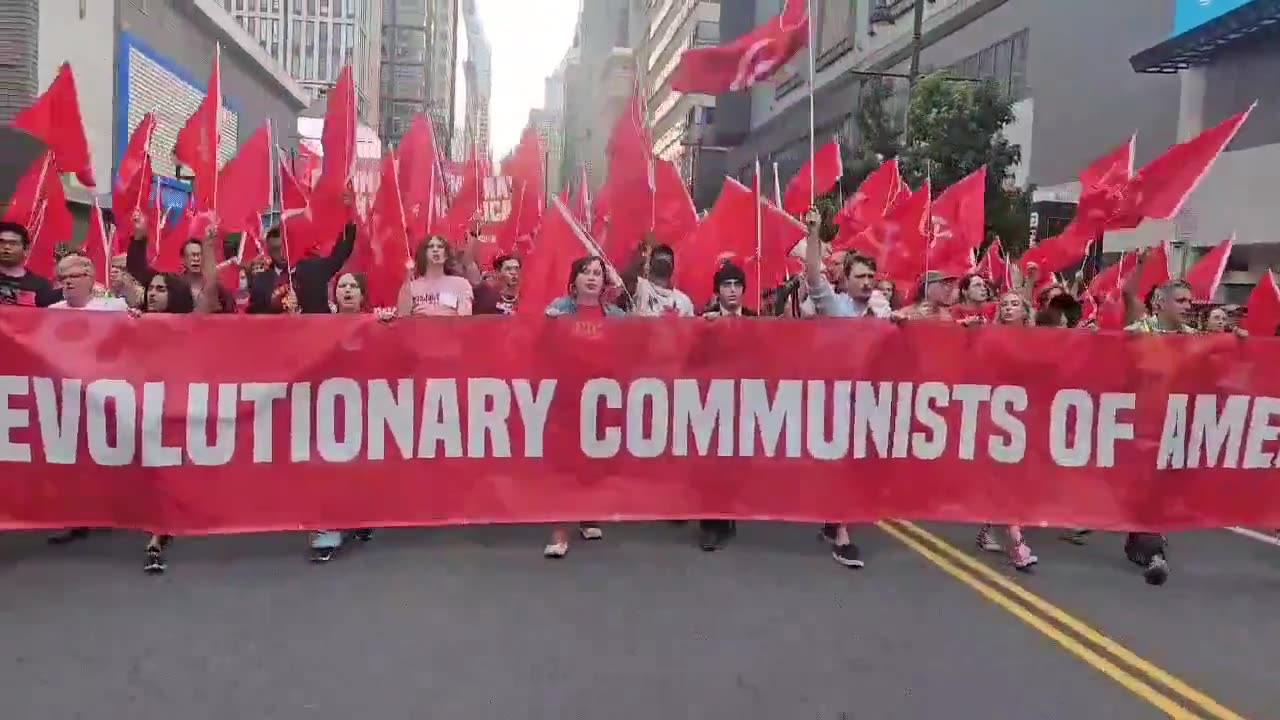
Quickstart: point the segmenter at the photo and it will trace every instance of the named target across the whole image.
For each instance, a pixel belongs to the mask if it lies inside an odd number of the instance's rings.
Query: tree
[[[1013,103],[994,82],[973,83],[950,80],[936,73],[920,80],[913,89],[908,111],[909,137],[899,156],[904,178],[915,187],[931,176],[935,195],[985,164],[987,168],[986,221],[988,235],[1000,235],[1005,249],[1012,256],[1020,255],[1026,248],[1029,234],[1030,191],[1013,188],[1011,169],[1021,161],[1021,149],[1004,136],[1003,129],[1014,120]]]

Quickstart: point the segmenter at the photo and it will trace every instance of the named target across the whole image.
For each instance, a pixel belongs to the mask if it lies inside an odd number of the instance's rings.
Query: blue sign
[[[1175,12],[1174,35],[1179,35],[1194,29],[1218,17],[1249,3],[1254,0],[1177,0]]]

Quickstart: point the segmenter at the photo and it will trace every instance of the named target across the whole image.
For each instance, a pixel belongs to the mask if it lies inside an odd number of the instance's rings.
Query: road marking
[[[1058,644],[1066,650],[1176,720],[1201,720],[1201,716],[1194,714],[1170,697],[1157,690],[1053,625],[953,563],[897,527],[883,521],[877,524],[881,529],[950,575]]]
[[[908,521],[896,521],[905,530],[935,546],[942,552],[1040,612],[1116,658],[1140,673],[1160,683],[1206,711],[1210,716],[1219,720],[1246,720],[1243,717],[1159,667],[1142,658],[1102,633],[972,557],[933,534]]]
[[[1273,535],[1268,534],[1241,527],[1230,527],[1226,529],[1233,533],[1261,542],[1275,546],[1280,547],[1280,539]]]

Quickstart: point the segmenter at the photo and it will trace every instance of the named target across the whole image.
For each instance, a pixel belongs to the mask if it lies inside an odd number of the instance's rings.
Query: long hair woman
[[[605,300],[606,293],[612,284],[608,270],[602,258],[595,256],[587,256],[575,260],[571,266],[565,295],[554,300],[546,307],[545,314],[550,317],[578,315],[607,318],[625,316],[625,311]],[[553,529],[551,540],[544,548],[544,556],[548,558],[562,558],[567,554],[569,547],[568,530],[560,525]],[[579,524],[579,533],[584,540],[598,540],[604,537],[598,522],[584,521]]]
[[[346,272],[338,276],[334,284],[331,305],[335,313],[341,315],[356,315],[374,312],[368,302],[367,279],[362,273]],[[320,530],[309,533],[310,560],[315,563],[324,563],[330,561],[344,542],[346,534],[343,530]],[[373,529],[364,528],[352,531],[352,537],[361,542],[370,542],[373,538]],[[390,320],[390,316],[379,316]]]
[[[1011,326],[1028,326],[1031,322],[1031,311],[1030,304],[1024,296],[1016,292],[1005,292],[999,299],[993,324]],[[1031,567],[1038,563],[1038,559],[1031,551],[1025,540],[1021,527],[1017,525],[1010,525],[1005,528],[1008,541],[1007,551],[1010,563],[1019,571],[1029,572]],[[982,550],[989,552],[1002,552],[1007,550],[992,535],[993,524],[985,524],[980,529],[974,543]]]
[[[440,236],[431,236],[418,245],[414,254],[412,278],[402,286],[397,306],[398,314],[402,317],[415,316],[437,316],[450,317],[471,316],[474,296],[472,285],[467,279],[458,275],[448,242]]]

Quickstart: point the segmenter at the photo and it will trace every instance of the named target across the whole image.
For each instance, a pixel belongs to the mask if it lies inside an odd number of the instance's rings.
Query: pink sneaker
[[[1029,547],[1025,543],[1021,543],[1014,548],[1011,554],[1010,559],[1015,568],[1020,571],[1029,571],[1031,567],[1038,563],[1038,558],[1032,554]]]

